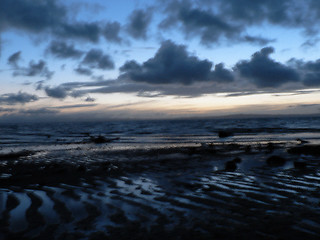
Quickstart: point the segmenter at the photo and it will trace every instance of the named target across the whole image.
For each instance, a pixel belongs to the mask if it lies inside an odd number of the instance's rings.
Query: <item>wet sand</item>
[[[192,147],[174,147],[159,149],[141,149],[121,151],[106,149],[87,151],[83,146],[70,150],[19,154],[0,157],[0,239],[194,239],[320,239],[320,158],[318,152],[319,147],[304,147],[305,145],[281,143],[262,143],[250,145],[233,144],[210,144]]]

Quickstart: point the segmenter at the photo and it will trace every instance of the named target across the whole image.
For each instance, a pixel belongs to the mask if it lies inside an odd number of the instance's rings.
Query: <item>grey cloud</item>
[[[314,47],[319,43],[320,39],[320,38],[316,37],[315,38],[311,38],[306,40],[301,46],[301,47],[306,48],[310,48]]]
[[[98,105],[96,104],[77,104],[73,105],[68,105],[62,106],[52,107],[50,108],[59,109],[67,109],[74,108],[78,108],[93,107]]]
[[[21,51],[19,51],[11,55],[8,59],[8,64],[16,68],[18,67],[18,62],[21,58]]]
[[[160,28],[165,29],[170,28],[174,26],[181,26],[183,31],[186,35],[188,37],[200,36],[202,43],[206,45],[210,45],[214,42],[218,41],[223,37],[230,38],[234,38],[238,34],[241,29],[236,25],[230,23],[226,21],[219,15],[215,13],[210,10],[205,10],[201,8],[195,7],[193,5],[190,1],[170,1],[166,9],[167,18],[165,18],[160,24]]]
[[[261,22],[266,21],[272,24],[277,25],[292,27],[303,27],[307,29],[311,28],[313,24],[312,22],[313,14],[311,14],[314,10],[311,4],[309,4],[302,0],[284,0],[280,1],[274,0],[262,1],[240,0],[227,0],[229,1],[218,0],[221,12],[230,18],[234,21],[238,21],[244,24],[248,24],[253,25],[263,23]]]
[[[102,29],[102,33],[106,40],[110,41],[111,42],[119,43],[123,41],[119,35],[121,27],[119,22],[108,22],[105,26],[103,30]]]
[[[113,69],[114,67],[114,63],[110,56],[103,53],[101,50],[97,49],[91,49],[85,56],[81,63],[83,65],[87,66],[91,68],[95,68],[104,70]]]
[[[303,78],[303,82],[305,86],[312,87],[320,86],[320,59],[319,59],[315,61],[310,61],[306,62],[294,60],[292,61],[295,62],[296,66],[302,73],[304,77]]]
[[[13,105],[18,104],[23,104],[36,101],[39,99],[38,96],[26,93],[19,91],[21,92],[16,93],[12,93],[0,95],[0,103],[3,104]]]
[[[187,37],[200,37],[202,44],[209,45],[226,39],[229,41],[243,41],[254,44],[263,45],[271,42],[272,40],[261,37],[247,35],[248,28],[252,26],[259,26],[265,23],[277,26],[289,28],[303,29],[304,33],[313,36],[320,32],[317,23],[320,18],[320,6],[319,1],[313,0],[308,1],[300,0],[284,0],[280,1],[276,0],[259,1],[245,0],[200,0],[196,1],[184,0],[171,0],[169,1],[161,2],[160,6],[164,7],[165,19],[160,23],[160,28],[165,29],[173,27],[180,27]]]
[[[98,42],[100,34],[100,28],[98,23],[87,23],[83,22],[85,23],[79,23],[63,24],[56,30],[56,34],[63,37],[70,38],[76,38],[86,40],[93,42]]]
[[[274,42],[277,40],[273,39],[269,39],[258,36],[253,36],[248,35],[244,36],[244,41],[251,43],[254,43],[260,45],[266,45],[272,42]]]
[[[139,9],[138,10],[134,10],[130,16],[128,25],[127,26],[127,30],[130,35],[134,38],[139,39],[146,39],[147,37],[147,33],[150,22],[151,24],[152,14],[150,9],[145,10]]]
[[[188,34],[199,33],[201,36],[201,41],[205,44],[209,44],[218,41],[221,36],[225,36],[225,37],[229,38],[233,37],[235,33],[239,32],[239,27],[226,22],[219,16],[217,16],[211,12],[198,9],[193,9],[181,8],[178,14],[179,20],[183,25],[184,31]]]
[[[211,71],[213,63],[207,60],[199,60],[197,57],[189,55],[184,45],[177,45],[170,41],[164,41],[161,46],[153,58],[151,58],[142,64],[139,64],[134,61],[128,61],[119,69],[122,73],[121,78],[127,78],[133,81],[140,82],[145,82],[153,84],[166,84],[175,83],[190,84],[194,82],[214,80],[219,81],[232,81],[232,74],[221,65],[217,65],[214,71]]]
[[[100,34],[100,28],[98,23],[76,22],[70,22],[68,16],[68,12],[66,8],[58,3],[58,1],[52,0],[42,1],[20,0],[0,0],[0,29],[10,29],[14,28],[33,33],[45,33],[43,34],[51,33],[56,36],[60,37],[81,39],[93,42],[97,42]]]
[[[36,90],[39,91],[37,90],[42,90],[43,89],[43,85],[45,81],[43,80],[39,81],[38,80],[35,84]]]
[[[225,68],[223,63],[220,63],[215,65],[214,71],[211,72],[211,76],[210,78],[216,81],[221,82],[232,82],[234,79],[234,77],[231,71],[230,71]]]
[[[226,95],[225,97],[236,97],[243,96],[247,96],[255,94],[259,94],[262,92],[249,91],[251,92],[237,92],[231,93]]]
[[[101,77],[93,77],[94,81],[82,82],[70,82],[60,85],[61,89],[65,89],[65,94],[74,97],[80,97],[87,96],[94,93],[134,93],[138,96],[145,97],[159,97],[168,95],[182,97],[193,97],[200,96],[204,94],[223,93],[228,93],[226,97],[240,96],[254,94],[287,92],[291,95],[296,94],[303,94],[307,91],[296,91],[304,86],[320,86],[320,60],[306,62],[302,60],[292,59],[286,63],[281,63],[274,60],[269,56],[275,51],[272,47],[263,48],[252,55],[251,59],[239,61],[234,67],[232,71],[225,68],[223,62],[215,65],[209,60],[202,60],[191,54],[187,51],[185,46],[176,44],[171,41],[164,41],[153,57],[142,63],[134,61],[129,61],[120,67],[120,75],[115,79],[105,79]]]
[[[320,73],[318,70],[317,72],[311,73],[306,74],[303,82],[305,86],[312,87],[320,86]]]
[[[296,105],[291,105],[288,107],[292,108],[296,108],[301,107],[305,108],[314,107],[319,107],[320,105],[320,104],[298,104]]]
[[[76,91],[72,91],[69,93],[69,97],[70,96],[74,98],[78,98],[83,96],[87,93],[82,93],[84,92],[80,91],[74,90]]]
[[[7,112],[13,112],[16,110],[13,108],[6,108],[0,107],[0,113]]]
[[[75,69],[73,70],[79,74],[89,76],[90,76],[94,73],[88,68],[82,67],[83,66],[79,66]]]
[[[58,6],[54,0],[42,1],[38,1],[16,0],[15,1],[9,0],[0,0],[0,28],[10,28],[12,27],[29,31],[34,32],[39,32],[48,30],[57,26],[59,23],[64,21],[66,17],[66,10],[63,6]]]
[[[76,50],[72,44],[68,45],[67,43],[60,41],[52,41],[50,45],[47,50],[48,51],[55,56],[59,58],[78,58],[82,56],[83,54],[83,52],[77,49]]]
[[[39,60],[38,63],[33,62],[35,61],[30,61],[28,67],[19,67],[14,70],[13,75],[16,76],[30,76],[28,77],[39,76],[44,77],[48,79],[50,79],[54,73],[54,72],[48,70],[47,65],[46,67],[46,62],[42,60]]]
[[[59,111],[53,109],[45,108],[41,108],[37,109],[34,109],[20,110],[19,113],[29,115],[49,115],[58,113]]]
[[[96,99],[91,97],[88,97],[84,100],[87,102],[92,102],[96,101]]]
[[[250,61],[246,60],[241,61],[236,64],[235,69],[238,70],[243,77],[249,80],[258,87],[263,87],[261,88],[270,87],[278,87],[288,82],[297,82],[300,78],[299,74],[296,70],[285,65],[275,61],[268,56],[275,51],[272,47],[267,47],[260,50],[262,51],[254,53]]]
[[[65,87],[59,86],[58,87],[54,87],[50,88],[51,87],[45,87],[44,89],[46,93],[49,97],[55,98],[62,99],[66,98],[68,95],[68,91]]]

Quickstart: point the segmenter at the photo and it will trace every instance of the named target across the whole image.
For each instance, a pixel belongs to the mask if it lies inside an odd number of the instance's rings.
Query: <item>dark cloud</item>
[[[160,2],[159,6],[164,9],[165,17],[160,26],[161,29],[166,29],[174,27],[179,27],[185,33],[186,37],[200,37],[202,44],[209,45],[227,40],[230,41],[243,41],[254,44],[265,45],[273,41],[264,37],[260,37],[247,35],[248,27],[256,26],[260,26],[264,24],[269,24],[282,27],[291,28],[302,29],[305,34],[313,36],[320,32],[317,23],[320,18],[320,6],[319,1],[315,0],[306,1],[300,0],[269,0],[265,1],[261,0],[256,1],[248,0],[200,0],[196,1],[184,0],[168,0]]]
[[[220,0],[216,0],[219,4],[220,10],[224,15],[230,18],[234,21],[238,21],[243,25],[247,24],[252,25],[256,25],[261,23],[265,21],[271,24],[283,26],[294,27],[303,27],[307,29],[311,28],[313,24],[311,18],[313,18],[311,12],[313,12],[313,9],[311,5],[302,0],[284,0],[280,1],[274,0],[262,1],[240,0],[230,0],[226,1]]]
[[[304,108],[317,107],[319,107],[320,105],[320,104],[299,104],[295,105],[291,105],[287,107],[292,108],[302,108],[300,107]]]
[[[48,70],[46,62],[42,60],[39,60],[38,63],[33,62],[35,61],[30,61],[28,67],[18,67],[14,70],[13,75],[16,76],[26,76],[30,77],[39,76],[47,78],[45,79],[50,79],[54,73],[54,72]]]
[[[210,78],[215,81],[222,82],[232,82],[234,79],[234,77],[231,71],[230,71],[225,68],[223,63],[220,63],[215,65],[214,71],[211,72],[211,76]]]
[[[233,79],[231,73],[221,65],[216,66],[215,70],[211,72],[212,62],[205,60],[199,60],[197,57],[189,55],[185,46],[176,44],[170,41],[164,41],[161,46],[153,58],[151,58],[142,64],[139,64],[134,61],[127,61],[120,69],[123,75],[119,78],[127,78],[133,81],[140,82],[145,82],[153,84],[166,84],[175,83],[190,84],[194,82],[214,80],[219,81],[229,81]]]
[[[241,61],[236,64],[235,69],[238,70],[242,77],[246,78],[258,87],[263,87],[261,88],[270,87],[278,87],[288,82],[294,82],[299,81],[300,78],[298,72],[294,69],[275,61],[268,56],[275,51],[272,47],[267,47],[260,50],[262,51],[254,53],[250,61],[246,60]]]
[[[13,28],[33,33],[41,33],[46,34],[50,33],[58,37],[73,38],[81,39],[93,42],[97,42],[99,38],[100,32],[99,23],[77,22],[70,22],[67,9],[54,0],[41,1],[23,0],[17,0],[13,1],[9,0],[0,0],[0,29],[11,29]]]
[[[50,45],[47,50],[49,52],[55,56],[59,58],[65,59],[66,58],[78,58],[82,56],[83,54],[83,52],[74,48],[74,47],[71,43],[69,46],[66,42],[58,41],[52,41]]]
[[[62,106],[52,107],[50,108],[59,109],[65,109],[76,108],[80,108],[93,107],[98,105],[96,104],[77,104],[73,105],[68,105]]]
[[[225,95],[224,97],[236,97],[243,96],[247,96],[255,94],[260,94],[263,92],[259,92],[251,91],[249,92],[236,92]]]
[[[15,68],[19,67],[18,66],[18,62],[21,58],[21,51],[19,51],[11,55],[8,59],[8,64],[14,67]]]
[[[191,9],[181,8],[178,15],[179,17],[179,21],[182,22],[184,30],[189,36],[195,33],[201,35],[201,39],[202,43],[207,44],[218,41],[221,36],[227,37],[228,38],[232,38],[239,30],[237,26],[229,24],[220,17],[210,12],[197,9]]]
[[[0,95],[0,104],[5,104],[12,105],[19,104],[23,104],[36,101],[39,99],[38,96],[22,92],[17,92],[19,93],[12,93]]]
[[[240,61],[234,66],[232,71],[224,67],[223,62],[215,65],[210,60],[202,60],[195,56],[189,53],[184,45],[178,45],[171,41],[164,41],[153,57],[142,63],[139,63],[133,60],[125,63],[120,69],[120,75],[115,79],[105,79],[101,77],[92,76],[93,81],[83,82],[71,82],[65,83],[56,88],[47,88],[46,91],[50,90],[54,90],[60,94],[50,94],[61,99],[67,96],[76,97],[83,97],[95,93],[133,93],[141,97],[157,97],[166,96],[191,97],[200,96],[204,94],[223,93],[228,93],[224,96],[230,97],[266,93],[277,93],[287,91],[289,95],[306,93],[296,91],[304,86],[320,86],[320,60],[306,62],[302,60],[292,59],[285,63],[277,62],[269,57],[275,50],[271,47],[263,48],[252,55],[251,59],[244,60]],[[88,97],[86,101],[92,101]]]
[[[320,86],[320,59],[313,61],[303,62],[302,60],[298,61],[299,60],[291,60],[291,62],[295,63],[295,67],[301,71],[303,76],[303,83],[305,86],[312,87],[316,87]]]
[[[9,112],[13,112],[16,110],[13,108],[6,108],[0,107],[0,113],[7,112],[7,113]]]
[[[228,23],[221,15],[215,13],[211,10],[205,10],[197,7],[193,7],[190,1],[174,1],[169,3],[169,5],[166,10],[168,17],[159,25],[163,29],[170,28],[176,26],[180,26],[187,37],[200,36],[202,44],[209,45],[220,40],[221,37],[234,38],[240,32],[241,28],[235,24]]]
[[[314,47],[319,43],[320,39],[320,38],[316,37],[315,38],[311,38],[306,40],[305,42],[301,44],[301,47],[305,48],[307,48],[305,49]]]
[[[147,37],[147,33],[149,25],[151,22],[152,17],[152,13],[150,9],[145,10],[139,9],[133,11],[129,18],[129,22],[127,26],[127,30],[130,35],[134,38],[139,39],[146,39]]]
[[[96,100],[97,99],[90,97],[88,97],[84,100],[87,102],[95,102]]]
[[[91,68],[93,68],[105,70],[113,69],[114,67],[114,63],[110,56],[103,53],[101,50],[97,49],[91,49],[85,56],[81,63],[81,64]]]
[[[75,69],[73,70],[79,74],[89,76],[90,76],[94,73],[88,68],[82,67],[83,66],[79,66]]]
[[[74,38],[91,41],[92,42],[98,42],[100,34],[100,28],[98,23],[82,23],[62,24],[56,31],[56,35],[67,38]]]
[[[111,42],[120,43],[123,41],[119,35],[121,27],[119,22],[108,22],[105,26],[103,30],[102,29],[102,33],[106,40]]]
[[[20,110],[19,113],[29,115],[49,115],[58,113],[59,111],[53,109],[45,108],[41,108],[37,109],[34,109]]]
[[[55,98],[62,99],[66,98],[68,95],[68,91],[65,87],[59,86],[58,87],[54,87],[50,88],[51,87],[45,87],[44,89],[46,93],[49,97]]]
[[[269,39],[261,37],[253,36],[246,35],[245,37],[244,35],[244,41],[255,44],[260,45],[266,45],[272,42],[274,42],[277,40],[273,39]]]
[[[66,10],[64,7],[57,5],[56,1],[52,0],[44,1],[16,0],[14,1],[8,0],[0,0],[0,27],[5,29],[8,28],[16,28],[28,31],[35,32],[40,32],[49,30],[51,28],[55,28],[62,22],[66,20]]]

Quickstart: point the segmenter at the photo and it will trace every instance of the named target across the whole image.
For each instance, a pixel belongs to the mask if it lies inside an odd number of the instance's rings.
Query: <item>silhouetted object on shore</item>
[[[307,165],[307,163],[302,161],[294,161],[294,167],[297,169],[305,169]]]
[[[268,143],[266,149],[267,147],[267,151],[268,153],[272,153],[274,151],[275,147],[273,143],[271,142]]]
[[[245,153],[251,153],[252,149],[253,148],[249,145],[244,148]]]
[[[81,165],[80,165],[77,167],[77,171],[80,172],[85,172],[87,170],[85,166]]]
[[[90,139],[91,141],[98,144],[103,143],[107,143],[108,141],[106,138],[100,135],[97,137],[91,136]]]
[[[90,136],[90,141],[97,144],[107,143],[111,142],[115,140],[116,140],[120,139],[118,138],[107,139],[106,137],[99,135],[98,137]]]
[[[241,163],[242,162],[241,158],[237,157],[236,158],[232,160],[236,163]]]
[[[35,154],[35,152],[27,150],[22,150],[22,151],[6,153],[2,154],[0,154],[0,160],[13,160],[17,159],[21,157],[30,156],[34,154]]]
[[[237,157],[231,161],[227,161],[225,164],[225,170],[228,171],[234,171],[237,169],[237,165],[239,162],[240,164],[242,160],[240,159],[242,158]]]
[[[288,152],[288,153],[293,154],[297,154],[302,155],[300,154],[309,155],[315,155],[319,156],[320,154],[320,145],[307,145],[303,146],[295,147],[289,149]]]
[[[282,166],[286,163],[286,159],[282,157],[274,155],[275,156],[272,156],[267,159],[267,163],[268,165],[276,167],[277,166]]]
[[[228,137],[233,136],[233,133],[228,131],[219,131],[218,134],[219,138],[224,138]]]

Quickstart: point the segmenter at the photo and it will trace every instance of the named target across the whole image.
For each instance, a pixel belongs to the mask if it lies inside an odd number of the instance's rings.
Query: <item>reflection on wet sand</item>
[[[104,239],[108,237],[114,239],[214,239],[320,239],[320,166],[319,157],[313,152],[300,154],[293,151],[294,144],[274,143],[271,150],[270,144],[260,143],[252,146],[249,152],[246,145],[236,144],[206,144],[190,147],[175,147],[156,149],[113,150],[101,148],[100,150],[87,152],[81,147],[71,150],[56,150],[1,160],[0,203],[1,224],[0,239]],[[226,169],[226,162],[236,162],[235,168]],[[295,165],[296,161],[305,162],[305,168],[300,168]]]

